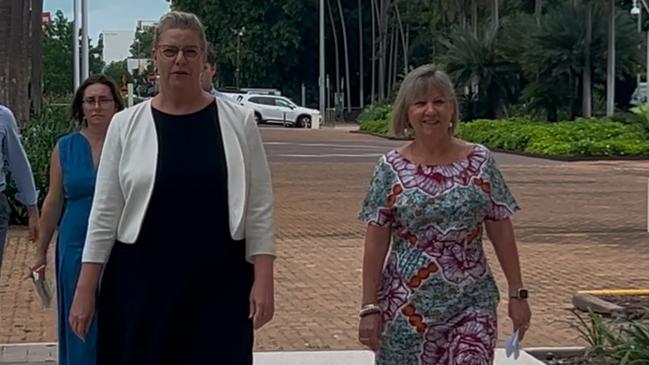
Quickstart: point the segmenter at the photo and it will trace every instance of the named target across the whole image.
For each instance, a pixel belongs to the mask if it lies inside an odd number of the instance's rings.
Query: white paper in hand
[[[505,344],[505,351],[506,355],[509,359],[513,354],[514,359],[518,359],[520,355],[519,348],[519,333],[517,329],[513,334],[506,339]]]
[[[32,282],[37,293],[41,300],[41,302],[44,308],[50,308],[51,304],[52,296],[52,291],[51,287],[48,282],[44,277],[44,276],[40,274],[38,270],[32,272]]]

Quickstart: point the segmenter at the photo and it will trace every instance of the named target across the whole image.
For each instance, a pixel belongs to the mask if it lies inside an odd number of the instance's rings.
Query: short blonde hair
[[[170,29],[181,29],[194,31],[199,36],[201,49],[206,50],[207,48],[207,40],[203,24],[195,14],[178,11],[170,11],[161,17],[155,29],[153,40],[153,47],[156,48],[158,44],[161,34]]]
[[[408,111],[409,107],[418,99],[430,94],[433,90],[435,90],[451,100],[454,110],[451,121],[453,125],[449,132],[454,136],[458,128],[458,113],[459,105],[455,93],[453,84],[448,75],[433,64],[427,64],[419,67],[408,73],[402,82],[393,107],[393,114],[391,126],[391,131],[394,136],[405,136],[405,130],[409,128]]]

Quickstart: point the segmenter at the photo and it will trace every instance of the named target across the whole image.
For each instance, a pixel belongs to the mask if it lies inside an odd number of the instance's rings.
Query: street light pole
[[[615,92],[615,47],[615,19],[616,11],[615,0],[609,0],[609,13],[608,46],[607,76],[606,116],[613,116],[614,112]]]
[[[321,118],[325,118],[325,57],[325,15],[324,17],[325,9],[325,4],[324,0],[320,0],[319,3],[319,80],[319,106]]]
[[[638,31],[641,32],[642,31],[641,26],[642,10],[643,7],[649,14],[649,6],[645,0],[633,0],[633,6],[630,12],[632,16],[633,15],[638,16]],[[649,102],[649,28],[647,31],[646,63],[645,70],[645,83],[644,94],[645,98],[644,101],[645,103]],[[637,81],[638,88],[640,88],[641,80],[640,74],[638,74],[638,83]],[[638,5],[638,1],[640,1],[642,5],[642,8]]]
[[[245,27],[242,27],[238,30],[234,30],[235,35],[236,33],[237,39],[237,49],[235,77],[236,81],[236,88],[239,89],[240,87],[240,52],[241,38],[244,34],[245,30]]]
[[[80,63],[79,46],[79,29],[81,20],[79,14],[79,0],[73,0],[73,30],[72,34],[73,50],[73,91],[74,93],[80,84],[80,68],[79,61]]]
[[[89,48],[88,41],[88,0],[81,0],[82,33],[81,58],[81,80],[86,80],[89,75]]]

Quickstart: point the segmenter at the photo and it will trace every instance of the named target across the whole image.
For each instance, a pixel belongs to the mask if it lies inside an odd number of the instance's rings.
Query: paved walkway
[[[254,364],[261,365],[374,365],[374,354],[369,351],[303,351],[281,352],[254,352]],[[52,344],[25,344],[27,345],[0,346],[0,365],[52,365],[56,363],[56,346]],[[523,352],[515,362],[513,358],[507,358],[503,350],[498,348],[494,365],[540,365],[544,364],[528,354]]]
[[[649,175],[649,163],[643,161],[540,164],[519,164],[515,158],[508,158],[502,169],[523,210],[516,216],[515,223],[526,284],[531,290],[531,302],[534,313],[533,323],[525,342],[526,346],[570,346],[583,344],[572,326],[577,323],[570,310],[572,293],[581,289],[648,288],[649,236],[647,232],[647,179]],[[278,161],[271,164],[275,193],[278,255],[276,274],[276,315],[273,321],[257,334],[256,351],[343,350],[361,350],[356,338],[357,310],[359,306],[361,259],[364,227],[354,219],[372,174],[373,162],[294,162]],[[5,255],[6,260],[0,285],[0,343],[51,342],[55,340],[54,310],[41,310],[28,281],[22,280],[33,246],[27,242],[24,231],[12,229]],[[311,141],[317,138],[325,143],[355,139],[354,135],[340,131],[304,131],[285,133],[283,129],[264,130],[264,140]],[[500,308],[499,342],[512,332],[504,302]],[[492,249],[487,245],[488,254],[502,291],[506,288]],[[360,136],[359,142],[368,143],[368,136]]]

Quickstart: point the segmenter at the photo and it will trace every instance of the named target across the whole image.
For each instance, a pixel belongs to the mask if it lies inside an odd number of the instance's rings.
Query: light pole
[[[615,23],[616,9],[615,0],[609,0],[608,48],[607,66],[606,109],[606,116],[613,116],[615,108],[615,72],[616,68],[615,63]]]
[[[88,0],[81,0],[81,11],[82,25],[81,30],[82,34],[81,57],[81,80],[84,81],[88,78],[89,74],[89,61],[88,20]]]
[[[73,14],[74,14],[72,38],[73,45],[73,94],[78,87],[79,87],[80,83],[80,70],[79,39],[79,30],[81,21],[79,11],[79,0],[73,0]]]
[[[235,78],[236,80],[236,88],[239,89],[240,87],[240,53],[241,37],[244,35],[245,31],[245,27],[243,26],[238,30],[233,29],[233,33],[237,36],[237,41],[236,62]]]
[[[319,3],[319,106],[321,118],[325,118],[326,113],[325,106],[325,43],[325,0],[320,0]]]
[[[649,28],[647,31],[647,50],[645,72],[645,86],[644,90],[645,102],[649,102]],[[642,10],[638,4],[638,0],[634,0],[632,9],[630,11],[631,15],[638,16],[638,32],[641,32],[641,28]],[[649,7],[646,0],[641,0],[643,8],[649,13]],[[641,77],[642,76],[638,75],[638,88],[640,88],[641,81]]]

